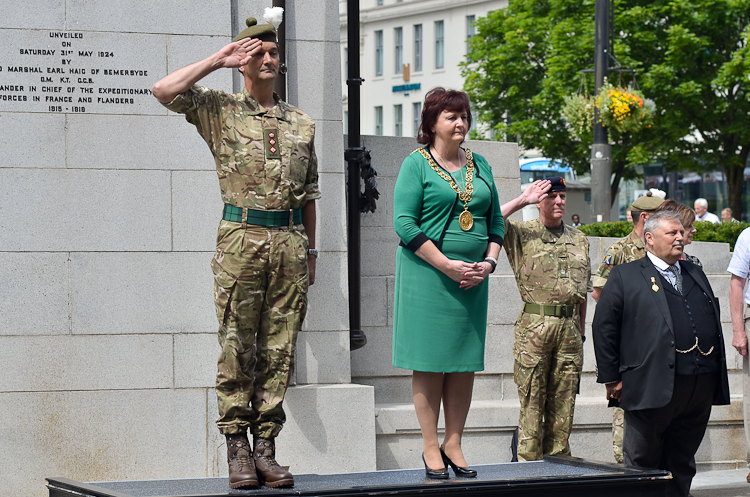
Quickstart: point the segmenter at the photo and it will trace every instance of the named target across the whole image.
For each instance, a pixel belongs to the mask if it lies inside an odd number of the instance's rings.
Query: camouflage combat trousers
[[[613,414],[612,433],[613,441],[613,454],[616,462],[623,463],[624,459],[623,452],[624,418],[624,409],[617,407],[613,407]]]
[[[212,264],[215,279],[214,297],[219,326],[219,342],[222,348],[218,361],[216,388],[219,417],[216,424],[222,434],[243,433],[249,429],[253,435],[264,438],[274,438],[280,431],[286,419],[282,405],[293,367],[296,339],[306,313],[308,283],[307,256],[308,240],[301,226],[276,228],[249,226],[244,230],[241,223],[221,221],[217,241],[217,249]]]
[[[518,461],[540,460],[544,454],[565,456],[570,455],[569,437],[572,427],[576,394],[578,390],[583,358],[579,316],[564,318],[536,315],[523,312],[515,324],[514,357],[514,379],[518,389],[520,404],[518,452]]]

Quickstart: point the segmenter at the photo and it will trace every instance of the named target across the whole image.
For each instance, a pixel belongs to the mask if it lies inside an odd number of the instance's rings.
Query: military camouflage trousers
[[[617,463],[624,463],[623,447],[624,427],[624,410],[618,407],[614,407],[613,410],[612,437],[613,435],[613,455]]]
[[[583,358],[579,316],[564,318],[536,315],[523,312],[515,325],[514,356],[514,380],[518,388],[520,404],[518,452],[518,461],[540,460],[544,454],[565,456],[570,455],[569,437],[572,427],[576,394],[578,390]]]
[[[222,348],[218,361],[216,388],[219,417],[216,424],[222,434],[242,433],[248,430],[255,436],[273,439],[280,431],[286,419],[282,404],[293,368],[296,339],[306,313],[308,283],[307,256],[308,240],[301,226],[293,228],[266,228],[250,226],[243,230],[241,223],[221,221],[217,242],[217,249],[212,264],[215,282],[214,297],[219,326],[219,342]]]

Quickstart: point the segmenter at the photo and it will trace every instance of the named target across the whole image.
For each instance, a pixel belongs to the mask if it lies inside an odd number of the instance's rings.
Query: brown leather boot
[[[280,466],[275,459],[275,444],[273,439],[254,438],[254,446],[253,457],[255,461],[256,471],[261,482],[267,487],[275,488],[280,487],[292,487],[294,483],[293,475]]]
[[[259,483],[249,442],[246,433],[240,434],[226,434],[226,439],[229,470],[229,482],[231,488],[259,488]]]

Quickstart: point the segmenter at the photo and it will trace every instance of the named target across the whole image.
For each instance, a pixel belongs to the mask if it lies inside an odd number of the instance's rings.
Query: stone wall
[[[260,17],[271,0],[212,0],[201,2],[84,1],[48,2],[8,1],[0,23],[0,39],[6,48],[0,60],[0,282],[0,428],[0,480],[4,497],[45,496],[44,477],[61,476],[82,481],[196,477],[226,474],[225,450],[214,424],[217,414],[213,388],[218,350],[210,264],[222,207],[212,155],[192,126],[160,105],[146,90],[166,73],[210,55],[230,41],[232,29],[241,30],[246,16]],[[344,183],[338,13],[338,2],[289,2],[286,12],[288,99],[316,119],[320,182],[317,283],[310,289],[310,311],[298,343],[296,386],[290,389],[285,404],[289,420],[278,442],[279,460],[296,472],[358,471],[375,469],[373,388],[350,383],[348,327]],[[232,70],[211,73],[200,84],[233,92]],[[123,97],[134,101],[114,103],[103,99]]]

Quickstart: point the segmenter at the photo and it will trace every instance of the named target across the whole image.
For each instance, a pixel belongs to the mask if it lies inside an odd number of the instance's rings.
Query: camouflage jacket
[[[274,93],[277,103],[270,111],[258,104],[244,88],[241,93],[229,94],[195,85],[164,106],[173,111],[184,114],[187,121],[194,125],[209,147],[214,157],[223,201],[227,204],[261,210],[287,210],[301,207],[309,200],[320,198],[314,140],[315,125],[311,118],[297,108],[282,101]]]
[[[593,279],[593,288],[603,288],[611,271],[616,265],[628,263],[638,260],[646,256],[646,251],[643,239],[636,235],[633,230],[628,236],[622,238],[611,245],[606,252],[604,257]]]
[[[537,219],[532,221],[520,222],[507,220],[504,245],[511,267],[514,272],[520,294],[523,301],[529,303],[558,305],[563,304],[580,304],[585,300],[590,278],[589,243],[585,235],[577,229],[565,225],[563,234],[557,238]]]

